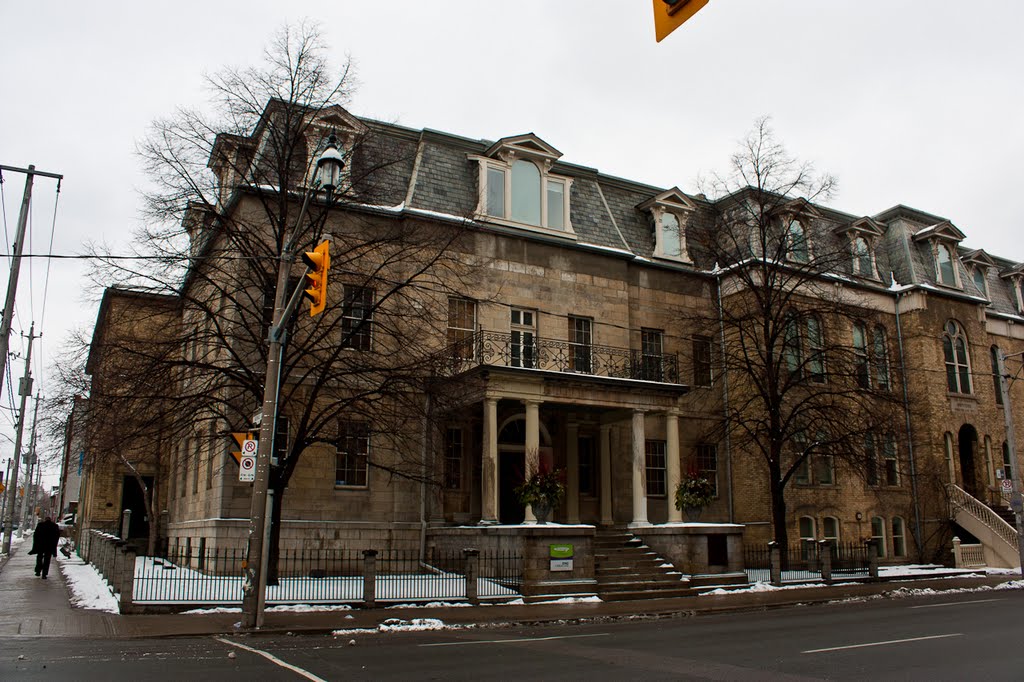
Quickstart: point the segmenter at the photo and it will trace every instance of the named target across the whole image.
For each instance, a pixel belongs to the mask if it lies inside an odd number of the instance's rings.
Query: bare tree
[[[787,549],[787,491],[792,481],[833,477],[837,460],[868,479],[878,475],[878,459],[896,435],[903,408],[898,391],[892,390],[898,378],[888,355],[885,318],[868,307],[851,283],[851,254],[849,240],[833,231],[842,221],[824,214],[814,205],[832,195],[837,181],[791,156],[775,138],[767,119],[761,119],[731,159],[731,173],[704,183],[718,198],[714,222],[696,232],[695,257],[715,266],[721,302],[714,314],[699,313],[686,316],[697,333],[721,339],[717,362],[728,387],[727,416],[721,429],[727,431],[737,457],[761,463],[770,497],[774,540],[783,550]]]
[[[276,556],[284,491],[305,450],[315,443],[339,443],[353,437],[347,424],[359,423],[375,434],[376,446],[367,456],[366,466],[404,477],[423,477],[417,449],[402,444],[421,435],[424,387],[447,324],[447,297],[464,288],[469,271],[456,254],[465,229],[459,220],[425,222],[398,215],[414,160],[418,141],[389,134],[386,127],[355,118],[339,107],[351,94],[351,66],[332,71],[315,25],[285,27],[268,47],[262,66],[212,75],[213,115],[185,109],[157,122],[139,150],[151,183],[144,197],[148,222],[134,240],[139,260],[103,259],[95,279],[177,297],[181,320],[153,339],[135,366],[141,371],[120,373],[119,399],[130,402],[152,392],[143,388],[154,371],[173,379],[173,389],[161,386],[152,424],[159,433],[129,434],[169,443],[194,430],[220,435],[251,429],[262,402],[269,326],[278,266],[290,234],[298,251],[309,250],[323,239],[331,240],[330,290],[326,311],[314,319],[297,313],[289,320],[283,357],[279,423],[270,487],[274,492],[272,552]],[[330,142],[344,150],[345,174],[335,191],[326,193],[313,183],[316,159]],[[289,291],[298,286],[302,270],[297,265]]]

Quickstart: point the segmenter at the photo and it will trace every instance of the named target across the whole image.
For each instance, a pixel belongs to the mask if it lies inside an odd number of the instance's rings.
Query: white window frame
[[[851,235],[852,272],[856,275],[873,279],[877,279],[876,270],[875,254],[872,242],[867,235],[860,233],[855,233]],[[864,272],[860,266],[861,260],[860,255],[857,249],[857,245],[861,240],[864,243],[867,251],[867,256],[869,261],[868,272]]]
[[[874,516],[870,518],[869,524],[871,532],[871,538],[876,541],[877,551],[877,556],[884,559],[887,555],[886,528],[887,524],[885,518],[880,516]]]
[[[550,174],[551,160],[532,158],[525,155],[509,155],[506,159],[482,157],[469,157],[479,162],[479,188],[477,214],[484,220],[509,226],[536,230],[565,237],[576,238],[571,222],[570,197],[573,177]],[[538,225],[513,220],[511,216],[512,210],[512,165],[520,160],[535,164],[540,173],[540,219]],[[499,216],[491,215],[487,204],[488,172],[491,169],[504,171],[504,215]],[[563,228],[557,228],[548,226],[548,208],[549,181],[563,183]]]
[[[841,541],[841,531],[842,533],[841,523],[837,517],[829,516],[823,517],[821,526],[822,530],[822,539],[832,544],[833,550],[838,546]],[[834,525],[834,533],[829,534],[829,524]]]
[[[809,235],[807,227],[805,223],[800,217],[794,216],[786,220],[784,233],[785,245],[785,257],[787,261],[802,264],[808,264],[812,259],[812,254]],[[801,235],[800,241],[802,242],[803,251],[802,258],[797,258],[794,246],[796,242],[793,238],[793,228],[794,224],[799,228]]]
[[[893,557],[900,558],[907,556],[906,539],[906,523],[902,517],[896,516],[891,519],[891,539]]]
[[[957,267],[957,258],[955,246],[945,241],[936,239],[934,240],[932,249],[934,266],[935,266],[936,283],[942,286],[954,288],[962,288],[959,271]],[[949,255],[953,278],[952,284],[943,280],[941,272],[941,264],[939,259],[940,247],[944,248]]]
[[[989,293],[987,277],[988,273],[988,268],[979,264],[974,264],[972,271],[972,280],[976,287],[978,287],[982,294],[987,298],[989,297]],[[978,286],[978,278],[979,274],[981,279],[981,286]]]

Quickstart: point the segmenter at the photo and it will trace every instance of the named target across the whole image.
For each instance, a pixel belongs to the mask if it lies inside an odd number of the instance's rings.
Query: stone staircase
[[[594,541],[595,575],[598,595],[605,601],[664,598],[693,595],[689,582],[667,562],[626,529],[616,527],[597,530]]]

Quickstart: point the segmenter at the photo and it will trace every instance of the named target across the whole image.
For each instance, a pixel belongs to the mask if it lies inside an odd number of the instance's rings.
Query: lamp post
[[[1022,499],[1020,468],[1016,460],[1015,433],[1009,394],[1009,376],[1006,371],[1005,362],[1007,358],[1024,355],[1024,353],[1005,354],[1001,349],[997,349],[997,370],[1000,380],[1000,391],[1002,399],[1005,429],[1005,442],[1010,461],[1010,476],[1012,487],[1010,504],[1015,516],[1021,574],[1024,578],[1024,499]]]
[[[326,148],[317,160],[313,183],[305,192],[299,215],[291,234],[285,236],[280,256],[275,298],[273,321],[268,334],[268,355],[250,517],[244,569],[242,626],[247,629],[261,628],[263,624],[265,597],[265,584],[268,560],[267,545],[268,518],[270,509],[268,491],[280,385],[281,357],[286,323],[301,297],[303,286],[298,286],[291,296],[287,297],[288,280],[295,257],[295,242],[313,195],[321,188],[326,191],[328,204],[340,181],[344,160],[338,148],[335,136],[330,135]]]

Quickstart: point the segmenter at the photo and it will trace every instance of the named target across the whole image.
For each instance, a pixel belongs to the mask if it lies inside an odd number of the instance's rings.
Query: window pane
[[[986,281],[985,270],[980,267],[976,267],[973,272],[973,278],[976,286],[982,294],[987,295],[987,285]]]
[[[519,160],[513,163],[511,172],[512,194],[511,219],[520,222],[540,226],[540,201],[541,179],[539,169],[531,161]]]
[[[942,284],[954,286],[956,282],[951,254],[947,246],[940,243],[937,247],[937,256],[939,280]]]
[[[547,227],[560,230],[564,230],[564,182],[548,179],[547,184]]]
[[[569,331],[569,370],[585,373],[591,373],[592,329],[591,320],[586,318],[568,317]]]
[[[717,447],[713,444],[699,444],[697,451],[697,468],[702,477],[708,480],[712,483],[714,496],[718,497],[717,456]]]
[[[447,339],[452,357],[456,359],[471,359],[475,356],[474,339],[475,331],[476,303],[470,300],[455,298],[449,298],[448,326]]]
[[[367,486],[367,459],[369,447],[369,432],[368,425],[363,422],[357,422],[341,421],[339,425],[339,435],[337,445],[335,486]]]
[[[799,520],[799,533],[802,540],[814,540],[816,536],[814,528],[814,519],[810,517],[801,517]]]
[[[487,186],[486,190],[487,202],[487,214],[498,217],[505,217],[505,170],[493,168],[488,168],[487,173]]]
[[[788,230],[788,243],[789,251],[788,255],[791,260],[803,263],[808,261],[808,245],[805,231],[800,222],[795,220],[790,223]]]
[[[811,380],[817,383],[825,383],[826,379],[824,361],[824,347],[820,320],[815,317],[808,317],[806,324],[809,355],[808,369]]]
[[[878,388],[884,390],[889,390],[889,372],[887,350],[884,331],[880,326],[874,329],[873,344],[873,357]]]
[[[663,334],[662,330],[643,329],[641,333],[641,356],[640,379],[650,381],[662,381],[664,376],[663,343]]]
[[[854,263],[857,274],[868,276],[872,275],[871,256],[867,241],[862,237],[858,237],[855,241],[855,259]]]
[[[344,297],[342,315],[342,332],[341,347],[364,351],[370,350],[371,344],[371,335],[372,313],[374,298],[374,292],[372,288],[345,285],[344,290]]]
[[[445,487],[449,489],[460,489],[462,485],[463,438],[463,430],[459,428],[448,428],[446,432],[445,443],[444,478]]]
[[[711,339],[703,336],[695,336],[693,339],[693,381],[695,386],[707,387],[712,385],[712,373],[711,356],[712,352]]]
[[[647,496],[666,496],[666,466],[665,441],[655,440],[647,440],[645,444]]]
[[[663,213],[661,220],[660,232],[662,252],[665,256],[678,257],[681,255],[681,250],[680,229],[677,217],[671,213]]]
[[[867,351],[867,342],[865,328],[860,324],[853,325],[853,341],[855,360],[855,374],[858,385],[863,388],[868,388],[870,384],[870,378]]]

